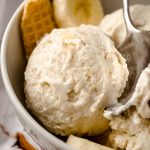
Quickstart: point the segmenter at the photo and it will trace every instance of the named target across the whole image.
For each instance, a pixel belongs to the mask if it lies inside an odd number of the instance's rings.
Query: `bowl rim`
[[[23,116],[23,117],[26,122],[27,120],[30,127],[35,129],[39,135],[45,138],[46,139],[50,139],[48,140],[52,143],[49,144],[52,144],[58,148],[66,150],[73,150],[73,148],[62,141],[58,138],[53,135],[49,132],[43,127],[28,113],[19,100],[16,95],[12,87],[8,76],[6,60],[7,48],[8,39],[12,24],[13,24],[17,15],[23,10],[24,6],[24,1],[17,9],[11,18],[8,24],[4,33],[3,40],[2,38],[1,51],[1,72],[4,85],[8,95],[11,102],[11,103],[15,109],[16,112]]]

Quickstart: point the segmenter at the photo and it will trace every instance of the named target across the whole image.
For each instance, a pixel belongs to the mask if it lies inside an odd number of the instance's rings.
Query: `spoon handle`
[[[139,30],[135,28],[135,27],[132,22],[130,14],[129,6],[130,0],[123,0],[123,12],[125,24],[126,24],[126,28],[128,32],[139,32]]]

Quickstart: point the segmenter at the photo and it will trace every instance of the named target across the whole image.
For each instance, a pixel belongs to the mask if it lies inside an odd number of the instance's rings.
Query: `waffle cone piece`
[[[36,46],[36,42],[40,40],[43,35],[50,32],[55,26],[55,24],[53,18],[52,6],[51,5],[50,0],[26,0],[24,8],[22,20],[21,25],[22,34],[24,46],[27,57],[30,56],[31,53],[35,47]]]

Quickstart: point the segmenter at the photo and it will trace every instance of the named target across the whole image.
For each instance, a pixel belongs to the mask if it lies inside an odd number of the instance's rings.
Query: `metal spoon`
[[[123,42],[119,48],[119,50],[125,59],[128,67],[129,73],[128,82],[127,80],[126,86],[122,95],[119,99],[120,104],[117,106],[112,106],[106,109],[109,113],[109,116],[118,115],[124,111],[131,106],[130,98],[131,98],[136,86],[138,80],[141,73],[148,65],[150,61],[150,32],[137,29],[133,24],[131,20],[129,9],[129,0],[123,0],[123,11],[125,23],[126,24],[127,34],[125,41]]]

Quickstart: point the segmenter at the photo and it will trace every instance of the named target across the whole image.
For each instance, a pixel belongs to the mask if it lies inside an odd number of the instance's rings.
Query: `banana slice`
[[[90,141],[85,139],[81,138],[71,135],[70,135],[67,141],[68,142],[66,143],[70,145],[78,150],[114,150],[114,149],[101,145]]]
[[[65,27],[78,26],[81,24],[89,24],[98,25],[100,21],[103,17],[103,15],[104,15],[102,6],[100,0],[53,0],[53,4],[54,14],[55,19],[58,26],[59,27]]]

